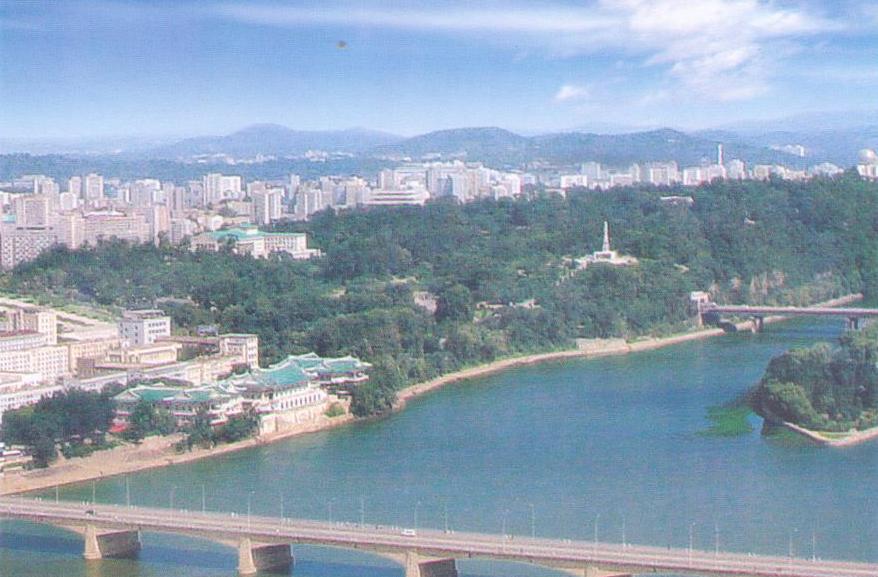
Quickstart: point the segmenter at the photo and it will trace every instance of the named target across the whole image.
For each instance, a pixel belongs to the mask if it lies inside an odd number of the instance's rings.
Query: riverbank
[[[180,436],[151,437],[139,445],[126,445],[109,450],[97,452],[87,457],[61,461],[46,469],[8,473],[0,478],[0,495],[27,492],[125,474],[213,457],[301,435],[330,429],[356,421],[351,414],[332,418],[323,416],[313,421],[294,426],[286,430],[208,449],[196,449],[186,453],[176,453],[174,446]],[[412,385],[399,391],[394,410],[402,410],[408,401],[452,383],[505,371],[511,368],[553,361],[595,358],[646,351],[727,334],[721,328],[701,328],[666,337],[643,338],[629,342],[622,339],[591,339],[579,341],[577,349],[551,352],[508,358],[447,374],[425,382]],[[863,295],[849,295],[818,304],[813,306],[841,306],[861,299]],[[737,330],[751,330],[751,320],[736,323]],[[785,317],[765,317],[764,324],[780,322]],[[858,438],[855,442],[867,440]]]
[[[312,421],[294,425],[285,430],[266,434],[233,443],[225,444],[206,449],[200,447],[184,453],[178,453],[175,448],[176,443],[183,438],[181,434],[165,436],[148,437],[139,444],[127,444],[104,451],[100,451],[83,458],[62,459],[48,468],[17,472],[10,472],[0,476],[0,495],[22,493],[127,474],[224,455],[233,452],[264,445],[304,434],[327,430],[347,424],[355,420],[351,414],[335,417],[322,416]]]
[[[544,362],[583,358],[592,358],[653,350],[683,343],[727,334],[722,328],[702,328],[685,333],[662,337],[643,338],[629,342],[622,339],[590,339],[583,343],[576,349],[534,354],[525,356],[508,358],[447,374],[425,382],[416,384],[403,389],[398,393],[396,409],[402,409],[407,401],[442,387],[451,383],[492,374],[516,367],[536,364]],[[861,300],[863,294],[852,294],[811,305],[817,307],[830,307],[843,306]],[[753,321],[747,320],[735,323],[736,331],[748,331],[753,329]],[[788,319],[782,316],[770,316],[764,318],[763,324],[773,324]]]
[[[782,422],[782,425],[789,430],[801,435],[818,444],[833,447],[847,447],[863,443],[878,438],[878,426],[860,431],[854,431],[846,433],[824,432],[811,430],[789,422]]]

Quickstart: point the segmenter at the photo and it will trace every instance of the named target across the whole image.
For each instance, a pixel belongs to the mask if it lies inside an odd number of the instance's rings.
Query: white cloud
[[[458,34],[493,32],[486,38],[501,39],[506,35],[514,35],[517,44],[526,44],[557,56],[568,57],[598,53],[637,59],[646,66],[658,68],[680,93],[715,100],[735,100],[748,99],[766,92],[789,44],[806,38],[840,30],[844,25],[803,8],[779,3],[773,0],[597,0],[588,6],[549,4],[507,6],[482,2],[454,2],[437,5],[410,4],[405,8],[380,2],[367,7],[362,4],[334,4],[308,7],[276,4],[224,3],[214,7],[220,16],[251,24],[287,27],[318,26],[347,26]],[[585,97],[571,85],[562,87],[555,96],[556,102]]]
[[[287,5],[226,3],[216,7],[220,15],[243,22],[275,26],[327,25],[460,32],[491,30],[499,32],[538,33],[580,33],[598,30],[613,23],[610,19],[579,9],[558,6],[535,9],[510,9],[496,6],[480,8],[464,4],[455,4],[449,7],[410,7],[405,8],[376,6],[371,8],[333,5],[314,8]]]
[[[590,96],[590,89],[586,86],[581,86],[569,84],[564,84],[559,89],[553,98],[557,102],[561,102],[578,101],[586,99]]]

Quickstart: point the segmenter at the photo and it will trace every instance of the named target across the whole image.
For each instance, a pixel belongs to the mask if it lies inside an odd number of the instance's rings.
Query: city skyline
[[[584,126],[705,128],[746,120],[775,118],[818,110],[867,110],[878,79],[871,65],[878,53],[878,5],[849,2],[762,2],[755,0],[709,0],[694,7],[674,1],[602,0],[576,3],[558,1],[508,7],[499,3],[407,3],[405,10],[386,2],[305,4],[212,2],[86,2],[0,3],[0,100],[4,101],[0,130],[5,138],[101,137],[115,135],[183,136],[227,133],[252,123],[275,122],[303,130],[338,129],[360,126],[408,136],[450,127],[494,125],[527,132],[573,129]]]

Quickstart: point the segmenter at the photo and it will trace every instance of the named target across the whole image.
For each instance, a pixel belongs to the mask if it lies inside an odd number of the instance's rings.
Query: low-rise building
[[[170,336],[171,332],[171,319],[162,310],[149,309],[147,310],[133,310],[125,311],[118,324],[120,337],[124,344],[134,346],[154,344],[158,338]]]
[[[237,254],[249,255],[255,258],[266,258],[272,254],[279,253],[289,254],[296,259],[308,259],[320,256],[320,250],[308,248],[307,243],[307,236],[303,233],[275,233],[263,232],[252,226],[237,227],[199,234],[192,239],[192,250],[199,250],[218,251],[224,247],[228,247]]]
[[[218,341],[220,354],[225,356],[238,357],[240,364],[245,365],[251,369],[255,369],[259,367],[259,342],[258,335],[245,333],[229,333],[218,336]]]
[[[336,358],[324,358],[312,352],[307,354],[295,356],[291,355],[280,364],[296,366],[311,377],[317,384],[332,392],[349,392],[352,388],[370,380],[367,371],[373,366],[352,356]]]
[[[139,366],[164,365],[176,362],[182,345],[172,342],[163,342],[153,344],[111,349],[107,351],[106,358],[108,363],[116,365]]]
[[[244,397],[236,390],[220,384],[188,388],[167,386],[163,384],[156,385],[142,385],[125,390],[114,397],[115,407],[115,426],[122,428],[128,426],[130,417],[137,405],[144,401],[159,409],[166,410],[175,420],[177,426],[186,426],[192,423],[200,413],[206,414],[212,426],[218,426],[227,422],[232,417],[243,414],[245,410]]]

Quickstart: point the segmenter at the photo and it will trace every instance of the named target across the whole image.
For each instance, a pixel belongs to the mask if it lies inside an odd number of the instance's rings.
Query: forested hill
[[[770,421],[789,421],[813,430],[846,432],[853,428],[862,429],[878,426],[878,325],[873,325],[864,330],[847,332],[841,339],[839,347],[834,347],[824,342],[808,348],[794,349],[772,360],[760,384],[751,394],[751,404],[759,414]]]
[[[71,252],[59,248],[0,277],[0,289],[22,293],[39,293],[126,307],[162,306],[183,329],[215,321],[223,330],[259,333],[264,364],[289,353],[314,350],[323,355],[354,354],[376,364],[373,383],[359,395],[355,406],[361,414],[384,409],[401,385],[506,355],[574,346],[572,339],[666,333],[683,327],[688,321],[688,291],[710,289],[721,302],[803,303],[878,286],[878,186],[848,175],[840,179],[809,182],[728,182],[691,190],[620,189],[609,192],[572,191],[566,199],[556,196],[514,201],[487,201],[464,205],[437,203],[419,207],[318,214],[310,223],[291,223],[279,228],[305,231],[326,257],[306,263],[279,257],[262,262],[228,253],[204,254],[171,247],[135,246],[113,243]],[[576,272],[567,256],[582,256],[600,248],[602,221],[609,220],[614,249],[640,258],[639,266],[619,269],[600,264]],[[693,194],[693,206],[662,202],[661,195]],[[436,297],[435,313],[414,303],[424,303]]]

